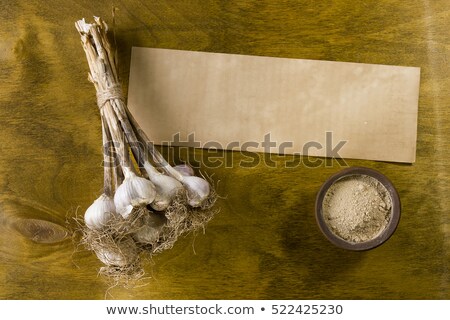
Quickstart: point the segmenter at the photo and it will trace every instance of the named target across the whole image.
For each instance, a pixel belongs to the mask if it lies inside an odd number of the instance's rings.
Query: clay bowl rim
[[[319,191],[316,198],[315,210],[316,212],[316,221],[321,231],[330,242],[339,247],[344,249],[356,251],[363,251],[373,249],[379,246],[388,240],[396,230],[401,216],[401,205],[398,193],[391,181],[383,174],[376,170],[364,167],[351,167],[342,170],[331,176],[324,182]],[[328,227],[323,217],[323,199],[329,188],[336,182],[342,178],[355,175],[366,175],[377,179],[388,191],[392,199],[391,218],[385,229],[376,237],[368,241],[357,243],[347,241],[334,234]]]

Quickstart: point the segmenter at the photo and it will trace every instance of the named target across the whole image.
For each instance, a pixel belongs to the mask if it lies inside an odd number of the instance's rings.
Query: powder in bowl
[[[350,175],[342,178],[334,182],[327,191],[324,197],[322,207],[324,220],[329,229],[337,236],[348,242],[356,243],[360,243],[372,240],[385,230],[388,225],[391,218],[392,200],[388,191],[385,186],[376,179],[370,176],[364,175]]]

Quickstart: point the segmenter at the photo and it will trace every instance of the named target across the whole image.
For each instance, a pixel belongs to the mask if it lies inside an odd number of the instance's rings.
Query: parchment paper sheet
[[[191,133],[190,145],[200,147],[211,146],[227,149],[291,154],[296,153],[314,156],[325,156],[411,163],[415,162],[420,71],[418,67],[407,67],[253,56],[133,47],[132,54],[128,98],[128,106],[144,130],[156,144],[174,142],[176,133],[184,146]],[[272,144],[262,143],[270,137]]]

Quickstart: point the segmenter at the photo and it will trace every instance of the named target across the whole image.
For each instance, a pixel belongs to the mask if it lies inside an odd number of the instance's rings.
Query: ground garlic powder
[[[380,182],[374,178],[366,175],[352,175],[341,179],[335,182],[328,190],[324,198],[323,205],[323,213],[325,222],[331,231],[344,240],[355,243],[359,243],[368,241],[374,238],[382,232],[389,223],[392,203],[389,193],[385,187]]]

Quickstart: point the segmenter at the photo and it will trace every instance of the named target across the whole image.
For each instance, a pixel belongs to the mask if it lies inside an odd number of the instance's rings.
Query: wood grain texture
[[[206,233],[181,239],[173,249],[158,256],[145,265],[150,278],[147,286],[133,289],[115,288],[109,291],[115,299],[315,299],[350,298],[449,299],[450,233],[450,145],[449,73],[450,41],[449,37],[450,3],[446,0],[426,0],[407,3],[401,0],[369,1],[326,0],[234,1],[134,1],[113,1],[117,8],[115,29],[124,90],[127,86],[131,47],[139,46],[298,58],[414,66],[422,67],[419,114],[417,161],[413,166],[367,161],[346,161],[350,165],[361,165],[380,170],[391,179],[399,191],[403,208],[400,224],[394,236],[383,246],[368,252],[349,252],[336,248],[321,235],[314,221],[314,203],[316,192],[327,177],[341,168],[337,160],[309,169],[294,156],[273,156],[274,166],[239,167],[244,155],[230,152],[222,153],[223,165],[214,169],[205,167],[208,151],[196,150],[181,154],[220,181],[219,192],[226,197],[218,202],[222,211],[208,226]],[[76,251],[65,221],[78,211],[82,213],[101,192],[102,184],[101,126],[92,85],[87,80],[88,68],[74,24],[77,19],[98,15],[111,22],[112,1],[11,1],[1,0],[0,5],[0,283],[0,299],[104,299],[108,284],[96,274],[100,264],[92,253]],[[294,160],[297,166],[285,167]]]

